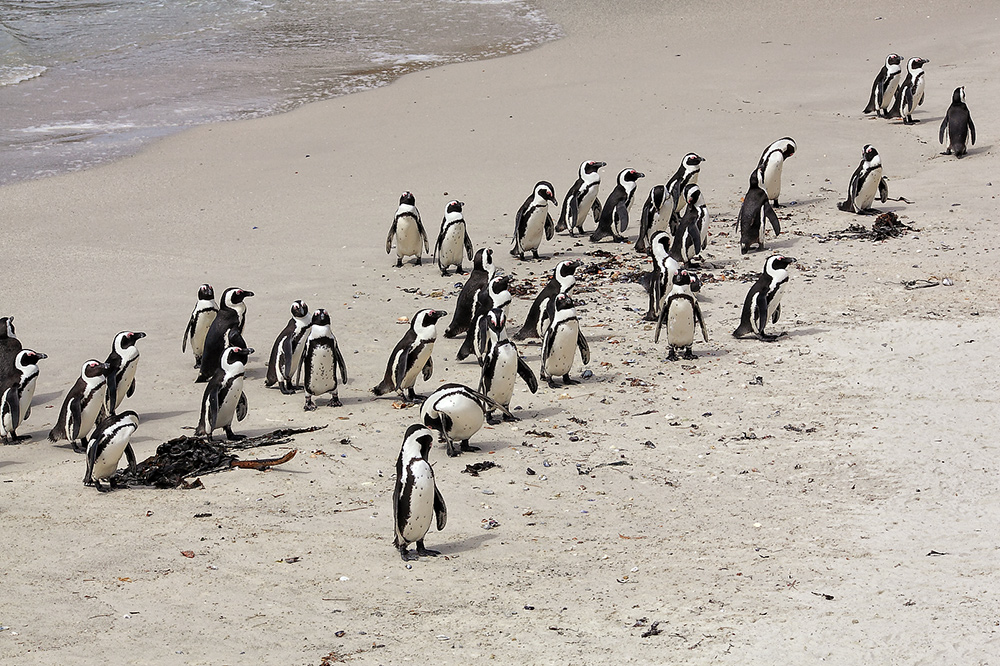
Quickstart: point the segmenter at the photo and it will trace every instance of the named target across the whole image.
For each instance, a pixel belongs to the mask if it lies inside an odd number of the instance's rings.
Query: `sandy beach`
[[[131,158],[86,171],[0,188],[5,274],[1,315],[13,315],[23,346],[45,353],[31,416],[19,431],[32,440],[1,448],[0,659],[10,664],[333,664],[504,662],[530,664],[996,664],[1000,653],[998,339],[995,111],[1000,100],[994,77],[1000,9],[987,3],[933,2],[917,7],[850,2],[824,8],[799,0],[785,5],[541,0],[538,4],[566,36],[522,55],[424,70],[376,90],[316,103],[281,116],[201,127],[163,141]],[[443,555],[405,565],[392,545],[392,478],[404,431],[420,414],[370,394],[405,326],[396,321],[428,306],[452,312],[462,276],[442,277],[432,262],[397,269],[383,248],[391,217],[403,190],[413,191],[429,234],[436,235],[447,201],[462,200],[474,247],[493,247],[500,266],[534,294],[561,258],[580,258],[586,268],[615,255],[614,265],[580,275],[578,312],[591,349],[591,377],[579,385],[529,394],[519,382],[512,403],[522,421],[483,429],[472,440],[482,451],[448,459],[441,444],[431,454],[438,486],[449,506],[448,526],[426,538]],[[248,417],[234,429],[252,436],[283,427],[329,426],[286,446],[240,452],[241,457],[273,457],[298,448],[294,460],[270,471],[233,470],[204,476],[198,490],[130,489],[101,495],[82,484],[85,457],[45,439],[84,360],[107,357],[115,332],[144,330],[135,395],[126,402],[142,419],[132,444],[140,461],[197,424],[202,390],[180,339],[201,283],[250,288],[245,338],[256,350],[247,370]],[[644,315],[647,294],[622,276],[650,265],[628,245],[557,236],[540,248],[545,260],[521,262],[508,254],[515,213],[537,180],[551,180],[561,201],[583,159],[603,160],[601,199],[624,167],[641,170],[630,241],[649,187],[664,183],[691,150],[706,158],[699,180],[711,218],[701,303],[711,341],[694,345],[698,360],[669,362]],[[340,407],[303,412],[303,398],[263,387],[267,353],[296,298],[329,312],[350,373]],[[781,136],[795,137],[799,150],[784,166],[780,234],[764,251],[741,256],[733,221],[763,147]],[[864,144],[878,147],[894,201],[878,205],[915,230],[882,242],[830,239],[830,233],[875,220],[837,211]],[[928,58],[926,100],[911,127],[862,114],[874,74],[892,52]],[[732,338],[749,281],[773,251],[796,257],[774,343]],[[963,160],[939,154],[938,127],[957,86],[965,86],[978,140]],[[415,387],[425,394],[444,381],[478,384],[478,364],[454,359],[460,341],[438,338],[433,378]],[[508,328],[520,326],[532,300],[512,303]],[[472,477],[464,467],[488,459],[500,466]],[[537,373],[540,346],[519,345]]]

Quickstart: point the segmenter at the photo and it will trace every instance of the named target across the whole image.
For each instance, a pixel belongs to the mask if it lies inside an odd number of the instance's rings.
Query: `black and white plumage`
[[[773,341],[782,335],[766,334],[765,329],[768,323],[774,324],[779,320],[781,309],[781,301],[789,278],[787,267],[794,263],[796,259],[775,254],[766,260],[763,272],[748,292],[742,309],[740,326],[733,333],[734,337],[741,338],[754,333],[762,340]]]
[[[473,246],[467,231],[467,226],[463,213],[464,202],[452,201],[446,205],[446,212],[442,222],[434,250],[434,256],[443,276],[448,276],[450,266],[456,266],[458,274],[464,274],[463,265],[463,251],[470,261],[473,257]]]
[[[11,378],[15,374],[14,365],[17,355],[22,349],[22,344],[16,336],[13,322],[14,318],[13,316],[0,317],[0,386],[5,385]]]
[[[13,372],[0,387],[0,438],[5,443],[14,443],[31,438],[27,435],[17,435],[16,430],[22,422],[28,418],[39,372],[37,364],[39,360],[47,358],[45,354],[23,349],[15,356]]]
[[[441,439],[447,443],[447,453],[451,458],[463,452],[479,450],[469,444],[469,439],[480,430],[485,420],[485,412],[491,408],[506,411],[504,407],[497,404],[482,394],[464,385],[455,383],[445,383],[426,398],[421,407],[421,418],[425,426],[439,432]]]
[[[533,394],[537,391],[538,384],[534,373],[519,353],[514,343],[502,334],[502,326],[498,325],[496,318],[488,318],[490,329],[488,333],[490,342],[488,349],[482,360],[482,368],[479,389],[486,397],[508,409],[512,400],[516,376],[520,376]],[[488,408],[486,415],[487,422],[493,423],[493,408]],[[503,420],[519,420],[512,415],[505,414]]]
[[[213,287],[208,284],[201,284],[198,293],[198,300],[192,312],[182,340],[182,352],[185,352],[189,339],[195,359],[194,368],[200,368],[207,334],[218,313],[219,308],[215,300]]]
[[[199,422],[195,432],[195,436],[211,438],[216,429],[223,429],[228,440],[242,440],[245,436],[235,434],[232,429],[233,421],[243,421],[248,411],[248,403],[243,389],[244,385],[245,367],[250,354],[255,351],[251,348],[230,346],[223,352],[220,366],[208,383],[203,394]]]
[[[48,437],[50,441],[70,440],[75,452],[81,453],[86,450],[87,436],[95,426],[97,419],[105,405],[110,365],[91,358],[83,364],[80,377],[66,394],[54,427],[50,431]]]
[[[143,332],[122,331],[115,336],[112,349],[105,362],[109,365],[107,395],[107,413],[114,415],[117,409],[125,398],[133,395],[135,388],[135,376],[139,359],[139,352],[135,343],[147,335]]]
[[[500,341],[508,339],[506,328],[506,305],[491,310],[476,320],[476,330],[473,342],[474,353],[480,366],[484,363],[485,359],[493,345]]]
[[[765,250],[764,243],[767,223],[770,223],[776,236],[780,234],[780,224],[777,216],[770,202],[768,193],[760,186],[761,174],[761,168],[759,167],[751,173],[749,180],[749,187],[743,199],[737,221],[741,237],[740,244],[741,254],[747,254],[753,245],[757,245],[759,250]]]
[[[332,331],[330,316],[326,310],[319,309],[312,315],[309,333],[301,359],[301,363],[304,369],[304,387],[306,395],[304,409],[309,412],[316,409],[314,397],[328,393],[332,394],[328,406],[338,407],[342,405],[338,393],[338,369],[342,383],[347,384],[347,373],[346,364],[336,339]]]
[[[567,295],[559,295],[554,299],[553,316],[543,338],[540,377],[545,380],[551,388],[558,388],[554,381],[554,376],[562,376],[564,385],[580,383],[569,376],[578,348],[584,366],[590,362],[590,349],[581,329],[571,298]]]
[[[861,214],[873,214],[879,212],[871,208],[877,193],[882,203],[888,199],[888,181],[883,176],[883,169],[879,152],[870,144],[866,144],[863,149],[862,159],[851,178],[846,201],[838,203],[839,210]]]
[[[763,151],[757,167],[761,173],[760,184],[767,194],[767,198],[771,201],[774,208],[780,207],[778,201],[781,189],[781,181],[784,161],[796,154],[797,145],[791,137],[784,137],[773,142]]]
[[[974,145],[976,140],[976,130],[966,103],[965,87],[959,87],[954,90],[952,101],[942,121],[939,132],[939,142],[943,144],[946,130],[949,138],[948,148],[943,154],[948,155],[953,154],[958,158],[962,158],[967,152],[967,145]]]
[[[494,309],[501,309],[505,313],[507,306],[512,302],[512,295],[509,290],[512,279],[511,275],[493,276],[485,289],[481,291],[478,297],[472,323],[466,334],[466,338],[456,354],[456,359],[460,361],[477,351],[476,338],[482,333],[483,327],[480,320]]]
[[[535,186],[532,194],[528,196],[516,214],[512,248],[510,254],[524,260],[524,253],[530,251],[535,259],[539,258],[538,249],[544,236],[545,240],[551,240],[555,232],[555,225],[549,212],[549,203],[559,205],[554,193],[554,187],[548,181],[539,181]]]
[[[675,238],[682,237],[678,243],[680,255],[686,265],[690,265],[705,249],[708,239],[708,221],[707,208],[700,187],[694,183],[690,183],[684,188],[683,197],[686,203],[685,212],[679,219],[672,232]]]
[[[920,57],[910,57],[907,62],[907,75],[897,89],[892,107],[887,114],[888,118],[902,117],[903,124],[909,125],[920,121],[912,119],[912,114],[916,107],[922,105],[924,100],[925,80],[925,74],[923,67],[930,60]]]
[[[404,399],[415,400],[421,398],[413,391],[417,377],[422,375],[425,381],[429,380],[433,372],[432,352],[437,336],[436,322],[448,313],[442,310],[424,309],[416,313],[410,323],[410,327],[390,353],[384,378],[381,383],[375,386],[372,391],[377,397],[396,390]]]
[[[680,261],[670,253],[674,241],[667,231],[659,231],[653,234],[650,245],[650,250],[653,260],[653,270],[645,275],[643,282],[649,297],[649,304],[647,312],[644,316],[645,321],[657,321],[661,309],[667,294],[671,288],[674,276],[680,269]]]
[[[686,203],[683,194],[686,187],[690,184],[697,184],[700,173],[700,165],[707,160],[694,152],[686,154],[683,158],[677,170],[665,185],[666,191],[673,203],[673,210],[669,215],[671,225],[675,224]]]
[[[671,220],[675,206],[666,185],[656,185],[651,189],[643,206],[640,221],[640,226],[635,246],[635,251],[647,254],[651,252],[650,242],[653,235],[660,231],[670,232]]]
[[[476,252],[471,273],[462,288],[456,301],[455,310],[450,323],[444,333],[444,337],[453,338],[465,334],[471,326],[478,297],[495,275],[497,270],[493,257],[494,253],[492,249],[482,248]]]
[[[130,442],[132,436],[139,424],[138,415],[133,411],[125,411],[118,414],[106,417],[98,425],[87,446],[87,468],[83,481],[85,485],[94,485],[99,492],[107,492],[116,486],[113,477],[117,471],[118,465],[123,454],[126,456],[130,469],[134,474],[136,467],[136,458]],[[100,483],[105,480],[109,481],[109,488],[104,488]]]
[[[598,223],[598,227],[590,236],[591,242],[598,242],[610,235],[616,242],[622,242],[626,240],[622,234],[627,229],[629,221],[629,210],[633,201],[638,179],[644,177],[643,173],[627,167],[618,174],[616,186],[605,201]]]
[[[549,304],[559,293],[570,294],[577,281],[574,273],[583,263],[579,260],[565,260],[558,263],[554,269],[552,277],[535,298],[529,310],[521,329],[514,334],[513,339],[522,340],[530,338],[541,338],[545,326],[541,323]]]
[[[210,380],[219,368],[224,350],[229,346],[247,347],[243,337],[246,309],[245,299],[254,296],[253,292],[236,287],[230,287],[225,290],[220,300],[220,308],[207,333],[199,376],[195,382],[205,382]]]
[[[685,349],[683,359],[692,360],[698,358],[691,350],[695,335],[696,327],[700,325],[704,342],[708,341],[707,328],[698,302],[691,290],[691,276],[686,270],[680,270],[673,276],[673,287],[667,296],[658,318],[653,341],[658,342],[662,327],[666,325],[668,342],[670,349],[667,359],[671,361],[678,360],[677,349]]]
[[[580,164],[578,172],[578,178],[568,191],[563,202],[559,219],[554,230],[558,232],[569,230],[571,236],[576,236],[576,230],[583,234],[583,225],[588,215],[592,214],[594,221],[598,221],[601,217],[602,207],[598,197],[601,178],[599,171],[607,163],[599,161],[586,161]]]
[[[396,464],[396,479],[393,495],[394,546],[404,561],[414,560],[421,556],[435,556],[441,553],[424,548],[424,539],[432,523],[436,523],[437,530],[442,532],[447,522],[447,509],[443,498],[436,485],[432,467],[429,462],[429,455],[434,439],[433,433],[422,424],[413,424],[407,428]],[[407,550],[410,543],[416,543],[416,552]]]
[[[896,91],[902,79],[901,57],[897,54],[891,53],[886,58],[885,63],[873,81],[869,102],[864,110],[866,114],[874,112],[877,117],[885,117],[893,102]]]
[[[273,343],[267,366],[265,386],[269,387],[277,384],[282,393],[287,395],[294,394],[296,382],[293,378],[299,370],[306,339],[309,333],[313,318],[306,303],[301,300],[295,300],[290,307],[291,317]]]
[[[421,249],[425,253],[429,252],[429,247],[427,235],[421,221],[419,212],[415,205],[415,196],[407,190],[401,196],[386,239],[386,253],[390,254],[394,239],[396,244],[397,258],[396,268],[402,267],[404,258],[414,256],[416,265],[422,265],[422,258]]]

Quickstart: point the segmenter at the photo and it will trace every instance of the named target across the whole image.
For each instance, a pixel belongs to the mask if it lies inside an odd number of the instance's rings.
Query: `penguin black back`
[[[954,90],[951,104],[941,124],[939,132],[939,142],[943,144],[946,130],[949,137],[948,149],[942,154],[948,155],[953,154],[959,159],[967,153],[967,144],[974,145],[976,140],[975,127],[965,101],[965,92],[964,87],[959,87]]]
[[[246,347],[242,334],[245,321],[246,306],[243,300],[253,296],[253,292],[236,287],[230,287],[223,292],[219,311],[206,336],[205,345],[199,376],[195,382],[208,382],[220,366],[223,352],[228,346]]]

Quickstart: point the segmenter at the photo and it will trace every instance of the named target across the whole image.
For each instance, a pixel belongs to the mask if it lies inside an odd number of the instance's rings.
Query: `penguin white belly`
[[[336,364],[332,347],[324,346],[314,347],[308,360],[309,366],[309,381],[305,389],[312,395],[322,395],[337,388]]]
[[[397,254],[399,258],[418,255],[418,257],[421,253],[421,249],[422,239],[417,227],[416,222],[411,216],[402,216],[397,221],[396,232]]]
[[[572,367],[576,354],[579,332],[579,323],[575,319],[561,323],[555,333],[545,365],[546,374],[553,377],[565,375],[569,373]]]
[[[6,438],[11,436],[11,433],[15,431],[17,427],[14,422],[15,415],[5,409],[0,420],[0,433]],[[17,386],[6,389],[0,396],[3,404],[6,405],[8,391],[17,391]]]
[[[405,375],[398,389],[409,389],[413,387],[424,366],[430,357],[433,349],[433,343],[425,343],[415,361]]]
[[[913,104],[913,108],[922,105],[924,97],[924,90],[925,84],[923,75],[917,78],[917,79],[912,96]]]
[[[781,179],[783,164],[783,159],[777,158],[771,158],[765,164],[763,184],[768,199],[773,201],[779,198],[781,185]]]
[[[786,283],[783,283],[778,286],[768,304],[767,317],[767,321],[770,322],[781,301]]]
[[[517,371],[517,350],[511,345],[503,345],[498,351],[492,381],[487,396],[503,406],[508,406],[512,398]]]
[[[767,204],[766,203],[758,210],[758,220],[757,224],[758,230],[758,243],[762,249],[765,239],[767,225],[766,208]]]
[[[461,441],[468,440],[481,428],[484,422],[484,413],[478,402],[460,393],[446,395],[435,402],[434,409],[442,414],[446,414],[452,421],[451,429],[446,433],[452,440]]]
[[[577,220],[577,226],[582,226],[588,215],[591,214],[594,202],[597,198],[598,192],[598,187],[591,187],[582,196],[578,207]]]
[[[20,407],[19,422],[23,422],[27,416],[27,413],[30,408],[35,391],[37,376],[36,375],[27,381],[21,394],[20,401]]]
[[[892,104],[894,99],[895,93],[899,85],[899,76],[897,75],[887,86],[886,84],[880,103],[880,108],[885,109],[889,108]]]
[[[463,260],[465,229],[465,223],[454,223],[447,229],[439,251],[439,264],[443,267],[456,266],[461,264]]]
[[[863,179],[855,199],[855,206],[857,210],[865,210],[870,208],[874,201],[882,175],[882,168],[879,167],[870,171]]]
[[[402,539],[407,543],[421,541],[429,530],[434,516],[434,491],[435,485],[431,466],[423,459],[413,461],[408,465],[409,476],[407,480],[410,491],[409,502],[409,514],[401,531]]]
[[[115,435],[95,461],[91,475],[91,479],[102,480],[106,480],[112,477],[116,473],[120,460],[124,453],[125,448],[128,444],[133,430],[129,428],[125,428]]]
[[[124,370],[123,376],[116,388],[116,394],[115,407],[117,408],[123,401],[129,388],[134,380],[139,359],[137,358],[127,364]]]
[[[204,354],[205,340],[208,332],[217,315],[216,311],[206,311],[197,316],[194,332],[191,339],[192,350],[195,356],[200,357]]]
[[[214,428],[221,428],[232,425],[239,399],[243,391],[244,378],[241,376],[234,379],[228,390],[221,397]]]
[[[541,207],[534,210],[528,217],[525,228],[524,236],[521,240],[521,249],[525,251],[537,250],[540,245],[544,234],[544,225],[548,212],[547,207]]]
[[[671,303],[667,319],[667,340],[670,345],[677,347],[689,347],[693,344],[695,329],[694,312],[691,302],[684,298],[675,298]]]
[[[79,434],[81,438],[90,433],[94,426],[97,418],[105,402],[107,393],[107,385],[103,383],[100,387],[93,391],[90,398],[86,403],[81,412],[81,416]]]

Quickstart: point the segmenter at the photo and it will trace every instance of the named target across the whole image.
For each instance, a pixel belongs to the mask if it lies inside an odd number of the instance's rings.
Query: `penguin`
[[[126,411],[119,414],[109,416],[101,421],[87,447],[87,468],[83,481],[84,485],[94,485],[99,492],[106,492],[118,486],[113,478],[117,471],[118,465],[123,454],[125,455],[132,473],[136,472],[136,458],[130,443],[131,438],[140,423],[135,411]],[[101,480],[106,480],[110,483],[108,489],[101,486]]]
[[[923,103],[924,97],[925,81],[923,65],[929,63],[928,59],[917,57],[911,57],[907,62],[907,75],[897,89],[892,107],[887,114],[888,118],[902,118],[902,122],[907,125],[914,124],[920,121],[912,119],[912,112]]]
[[[571,236],[575,237],[577,229],[583,234],[583,225],[589,213],[593,215],[593,220],[597,221],[601,218],[602,207],[598,197],[601,178],[599,171],[607,163],[599,161],[586,161],[580,164],[578,172],[578,178],[565,196],[555,231],[560,232],[569,230]]]
[[[683,215],[679,220],[675,230],[675,235],[684,237],[680,245],[683,259],[685,264],[690,265],[705,249],[708,239],[708,231],[707,208],[699,186],[694,183],[690,183],[684,188],[683,197],[687,204]]]
[[[574,273],[583,263],[579,260],[564,260],[557,264],[549,281],[536,297],[531,306],[521,329],[514,334],[513,339],[520,340],[541,337],[545,329],[541,324],[541,320],[547,309],[548,303],[559,293],[570,294],[577,281]]]
[[[443,276],[448,276],[448,269],[452,266],[457,266],[457,273],[465,275],[462,265],[463,261],[463,248],[469,260],[473,259],[473,246],[468,234],[466,222],[463,215],[464,202],[452,201],[447,204],[445,216],[444,216],[434,250],[434,255]]]
[[[246,306],[244,299],[254,296],[253,292],[236,287],[229,287],[222,293],[220,308],[206,335],[199,377],[196,379],[196,383],[208,382],[220,367],[223,352],[228,346],[246,347],[242,334],[245,322]]]
[[[513,395],[515,380],[518,375],[533,394],[537,392],[538,382],[532,370],[520,355],[514,343],[505,336],[501,338],[501,331],[494,329],[495,319],[488,319],[491,325],[490,336],[491,344],[483,359],[479,390],[486,397],[508,409]],[[494,424],[493,415],[494,410],[490,407],[486,414],[487,423]],[[504,414],[503,420],[517,421],[516,417]]]
[[[650,248],[653,259],[653,270],[644,276],[644,286],[649,296],[649,307],[643,318],[646,321],[657,321],[665,298],[673,282],[673,277],[680,269],[680,262],[671,255],[672,240],[669,233],[665,231],[659,231],[654,233],[650,244]]]
[[[442,532],[447,522],[447,509],[443,498],[436,485],[433,469],[429,462],[429,455],[434,440],[433,433],[422,424],[413,424],[407,428],[396,464],[396,480],[393,493],[394,545],[403,561],[410,561],[422,556],[438,556],[440,552],[424,548],[424,539],[432,523],[436,523],[437,530]],[[416,551],[408,551],[408,545],[416,542]]]
[[[245,435],[237,435],[232,431],[233,420],[242,421],[247,416],[248,402],[243,391],[245,366],[250,354],[255,350],[251,348],[231,346],[224,350],[219,368],[208,383],[203,394],[199,422],[195,432],[195,437],[206,437],[211,442],[214,430],[222,428],[228,440],[235,441],[245,439]]]
[[[967,139],[970,139],[969,144],[974,146],[976,138],[975,127],[966,103],[966,99],[964,87],[959,87],[954,90],[952,101],[941,124],[939,132],[939,142],[943,144],[946,129],[949,137],[949,144],[947,150],[941,154],[949,155],[954,153],[957,158],[962,158],[967,152]]]
[[[752,246],[756,244],[759,250],[764,250],[766,223],[770,222],[776,236],[780,234],[780,226],[778,218],[770,202],[768,193],[759,185],[762,178],[762,168],[758,167],[751,174],[749,180],[749,188],[744,196],[738,217],[738,224],[741,237],[740,244],[741,254],[747,254]]]
[[[597,228],[590,236],[591,242],[598,242],[610,235],[616,242],[622,242],[626,240],[622,234],[627,228],[629,220],[629,212],[637,185],[637,179],[644,177],[643,173],[627,167],[619,173],[616,186],[607,199],[604,204]]]
[[[778,201],[780,195],[782,170],[784,161],[794,155],[797,148],[795,141],[790,137],[784,137],[771,143],[762,154],[757,167],[761,173],[760,184],[767,193],[767,197],[771,202],[773,208],[780,208]]]
[[[439,432],[441,440],[447,442],[447,455],[452,458],[463,452],[475,451],[479,448],[470,446],[469,439],[482,428],[485,418],[485,412],[490,408],[508,411],[482,394],[464,385],[455,383],[445,383],[428,396],[421,406],[421,418],[425,426]]]
[[[776,323],[780,316],[780,304],[789,276],[786,268],[797,260],[796,259],[775,254],[767,259],[763,271],[756,282],[747,293],[742,311],[740,325],[732,335],[737,338],[742,338],[752,333],[757,334],[760,339],[766,341],[772,341],[784,334],[773,335],[765,332],[765,328],[768,323]]]
[[[639,232],[635,245],[635,251],[641,253],[651,253],[650,242],[652,235],[659,231],[669,231],[671,217],[675,208],[675,204],[671,198],[666,185],[656,185],[651,189],[642,209]]]
[[[90,359],[83,364],[80,376],[65,397],[55,424],[47,436],[50,441],[55,442],[65,439],[70,441],[75,452],[82,453],[86,450],[88,433],[93,429],[106,400],[108,377],[110,366],[95,359]]]
[[[496,273],[497,269],[493,259],[493,250],[488,248],[482,248],[476,252],[473,262],[473,269],[459,294],[451,322],[443,334],[445,338],[454,338],[466,333],[471,325],[479,293],[485,288]]]
[[[691,291],[691,275],[685,270],[680,270],[673,278],[673,287],[668,295],[659,315],[654,335],[654,342],[658,342],[662,327],[666,322],[667,332],[667,341],[670,347],[667,359],[672,362],[678,360],[677,349],[682,347],[685,351],[683,358],[688,361],[698,358],[691,350],[695,335],[696,325],[700,325],[704,341],[708,342],[707,330],[699,304]]]
[[[346,364],[331,328],[330,317],[326,310],[320,309],[312,314],[310,331],[301,359],[301,363],[305,370],[305,379],[304,386],[306,395],[304,411],[314,411],[317,407],[313,398],[326,393],[331,393],[329,407],[342,407],[338,394],[337,370],[339,369],[342,382],[347,384],[347,373]]]
[[[392,241],[396,240],[397,258],[396,268],[402,267],[404,257],[415,256],[415,265],[422,265],[421,244],[425,253],[429,252],[428,239],[420,218],[419,212],[415,205],[415,196],[407,190],[401,196],[387,236],[385,249],[387,254],[391,253]]]
[[[706,159],[693,152],[685,155],[682,159],[678,169],[665,185],[666,191],[673,203],[673,209],[669,215],[671,225],[676,223],[686,202],[683,196],[684,188],[690,184],[697,184],[700,171],[700,166]]]
[[[309,333],[313,318],[306,303],[301,300],[295,300],[290,307],[291,317],[284,328],[276,338],[272,347],[268,362],[265,382],[265,386],[270,387],[277,384],[283,394],[290,395],[295,393],[295,383],[292,378],[300,368],[300,363],[306,339]]]
[[[482,366],[493,345],[500,341],[509,339],[506,330],[506,316],[505,307],[502,306],[491,310],[477,319],[477,327],[473,347],[478,363]]]
[[[109,365],[107,393],[106,397],[107,407],[106,414],[114,415],[118,407],[125,398],[133,395],[135,388],[135,374],[137,369],[139,353],[135,343],[147,335],[143,332],[122,331],[115,336],[111,352],[105,361]]]
[[[508,288],[513,278],[507,274],[503,276],[495,276],[478,296],[472,323],[466,334],[466,338],[456,354],[456,359],[462,361],[476,351],[476,337],[482,329],[480,322],[481,318],[486,316],[491,310],[498,309],[505,310],[512,300],[512,296]]]
[[[15,429],[30,416],[31,402],[34,396],[37,378],[39,372],[37,364],[39,360],[47,358],[47,355],[29,349],[18,352],[14,362],[14,373],[5,385],[0,386],[0,438],[5,443],[16,443],[30,438],[29,435],[18,436]]]
[[[214,291],[212,286],[208,284],[202,284],[198,292],[198,300],[192,312],[182,340],[182,352],[186,352],[186,348],[189,338],[195,359],[194,368],[200,368],[207,333],[217,315],[219,308],[215,301]]]
[[[892,53],[886,57],[885,63],[873,81],[870,98],[868,104],[863,112],[867,114],[875,112],[876,117],[885,117],[893,102],[897,88],[902,78],[901,58],[898,54]]]
[[[16,336],[13,322],[14,316],[0,317],[0,386],[6,385],[16,373],[14,365],[17,355],[22,349],[22,344]]]
[[[554,376],[561,375],[564,385],[576,384],[580,382],[570,379],[569,374],[578,348],[584,365],[590,362],[590,349],[581,329],[570,297],[566,295],[558,295],[554,300],[554,315],[543,337],[540,378],[545,379],[551,388],[558,388],[554,381]]]
[[[524,261],[524,252],[531,251],[535,259],[539,259],[538,249],[544,233],[545,240],[551,240],[555,232],[554,223],[549,212],[548,203],[558,205],[553,186],[548,181],[539,181],[535,186],[533,193],[529,195],[516,214],[515,219],[515,226],[510,254]]]
[[[862,160],[852,175],[846,201],[838,203],[839,210],[861,214],[877,214],[877,210],[871,208],[877,192],[882,203],[888,199],[888,180],[882,176],[883,170],[879,153],[871,144],[866,144],[863,148]]]
[[[430,380],[433,372],[432,352],[437,335],[436,322],[448,313],[442,310],[424,309],[417,312],[411,321],[410,327],[391,352],[387,364],[385,375],[381,383],[375,386],[372,391],[377,397],[396,390],[405,400],[423,399],[414,392],[414,387],[417,377],[422,374],[424,381]]]

